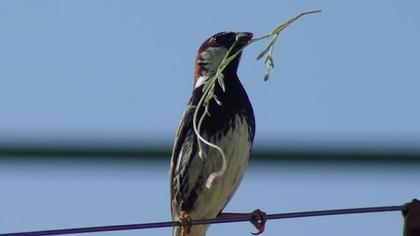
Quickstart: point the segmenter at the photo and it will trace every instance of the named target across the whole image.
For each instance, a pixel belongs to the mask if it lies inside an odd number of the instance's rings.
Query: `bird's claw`
[[[267,220],[266,215],[267,214],[259,209],[256,209],[251,213],[251,217],[250,222],[255,226],[258,231],[255,233],[251,233],[254,235],[258,235],[264,232],[265,228],[265,224]]]
[[[192,220],[190,216],[184,211],[181,211],[179,218],[180,225],[181,229],[181,236],[187,236],[191,231],[192,224]]]

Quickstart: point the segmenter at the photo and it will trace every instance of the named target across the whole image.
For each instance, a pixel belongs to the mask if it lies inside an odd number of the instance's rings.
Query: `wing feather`
[[[192,103],[192,98],[188,104],[178,127],[174,142],[172,154],[171,158],[171,162],[169,174],[170,192],[171,208],[171,212],[173,212],[172,205],[172,201],[174,197],[174,174],[177,167],[178,163],[182,159],[182,155],[188,155],[188,153],[183,153],[183,148],[186,144],[186,139],[190,139],[193,131],[193,118],[195,107]]]

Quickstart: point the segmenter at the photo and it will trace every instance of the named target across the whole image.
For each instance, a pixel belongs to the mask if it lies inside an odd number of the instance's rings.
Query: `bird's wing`
[[[172,154],[171,158],[171,162],[169,174],[170,190],[171,209],[173,213],[172,207],[173,191],[173,182],[175,170],[178,162],[183,157],[180,155],[186,155],[186,153],[182,153],[183,148],[186,143],[185,140],[193,137],[194,136],[193,131],[193,118],[195,107],[192,103],[192,98],[187,106],[187,107],[183,115],[179,125],[177,131],[174,142]]]

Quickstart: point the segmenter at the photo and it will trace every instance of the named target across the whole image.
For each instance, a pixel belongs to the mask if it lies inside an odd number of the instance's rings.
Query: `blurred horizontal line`
[[[310,162],[328,161],[329,162],[357,162],[406,163],[408,162],[420,164],[420,153],[389,152],[369,151],[318,150],[314,151],[308,150],[297,150],[267,149],[265,150],[261,149],[254,150],[251,154],[253,161],[280,161],[297,162],[301,161]],[[171,152],[169,148],[109,148],[69,147],[0,147],[0,157],[9,157],[54,158],[81,158],[108,159],[118,157],[119,159],[123,158],[130,159],[160,159],[162,160],[170,158]]]

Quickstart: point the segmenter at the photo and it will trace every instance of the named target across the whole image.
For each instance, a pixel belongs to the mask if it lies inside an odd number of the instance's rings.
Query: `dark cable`
[[[181,224],[177,221],[169,221],[167,222],[146,223],[140,224],[133,224],[121,225],[75,228],[50,230],[26,232],[10,233],[6,233],[0,234],[0,236],[42,236],[59,235],[81,233],[103,232],[141,229],[159,228],[179,226]],[[399,211],[403,210],[403,206],[386,206],[382,207],[353,208],[345,209],[324,210],[316,211],[297,212],[274,214],[266,214],[266,220],[283,219],[289,218],[310,217],[318,216],[339,215],[348,214],[371,213],[378,212]],[[251,220],[252,213],[244,214],[240,216],[234,216],[227,218],[193,220],[191,225],[206,224],[214,224],[238,222],[249,221]]]

